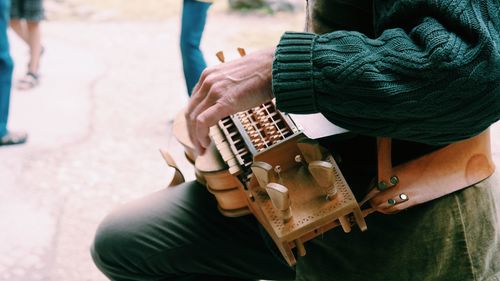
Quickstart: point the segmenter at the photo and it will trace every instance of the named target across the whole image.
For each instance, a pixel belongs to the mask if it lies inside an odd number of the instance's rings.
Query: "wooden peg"
[[[244,57],[246,54],[246,52],[244,48],[237,48],[237,50],[241,57]]]
[[[337,193],[337,189],[335,186],[335,176],[334,169],[333,165],[329,162],[325,161],[313,161],[309,163],[308,168],[311,174],[320,187],[324,189],[327,194],[327,199],[332,200]]]
[[[306,162],[309,163],[313,161],[317,161],[322,160],[323,157],[320,146],[318,142],[314,140],[306,138],[303,138],[297,142],[297,145],[302,154],[303,155]]]
[[[339,221],[345,233],[349,233],[351,230],[351,226],[349,220],[347,216],[341,216],[340,218],[339,216]]]
[[[292,218],[291,211],[291,207],[288,189],[284,186],[280,184],[271,182],[266,186],[266,190],[271,200],[274,207],[279,210],[280,213],[284,222],[288,222]]]
[[[271,165],[265,162],[259,161],[254,161],[251,167],[252,171],[256,178],[258,182],[260,187],[265,188],[266,188],[269,183],[276,180],[275,179],[273,168]]]
[[[293,241],[295,242],[294,243],[297,249],[297,251],[298,255],[302,257],[306,255],[306,250],[303,243],[298,239]]]
[[[223,51],[220,51],[216,53],[216,55],[220,62],[223,63],[225,62],[225,57]]]

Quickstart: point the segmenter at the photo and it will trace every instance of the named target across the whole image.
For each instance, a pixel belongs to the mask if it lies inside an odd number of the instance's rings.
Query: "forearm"
[[[500,66],[499,52],[495,47],[495,39],[498,45],[498,36],[483,27],[475,30],[468,26],[462,26],[464,34],[453,33],[450,27],[431,17],[426,17],[407,33],[402,29],[389,29],[373,40],[355,32],[339,31],[319,36],[305,33],[288,33],[284,35],[277,49],[273,75],[273,89],[279,109],[287,112],[298,113],[321,112],[333,122],[354,132],[377,136],[387,136],[436,144],[448,143],[477,134],[499,118],[499,92]],[[475,20],[487,22],[483,17]]]

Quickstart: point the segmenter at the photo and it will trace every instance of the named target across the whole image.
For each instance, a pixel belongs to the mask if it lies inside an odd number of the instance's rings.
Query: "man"
[[[13,132],[7,130],[7,123],[9,112],[9,107],[12,80],[13,64],[9,50],[9,44],[7,34],[7,30],[9,19],[10,0],[0,0],[0,146],[9,145],[21,144],[25,142],[27,138],[26,133]]]
[[[480,134],[500,118],[500,55],[498,43],[500,27],[499,4],[498,0],[415,0],[355,1],[309,0],[309,27],[314,33],[285,33],[275,50],[265,50],[231,62],[209,68],[205,71],[196,87],[186,115],[192,140],[199,153],[203,153],[209,144],[208,129],[224,116],[256,106],[274,97],[279,110],[292,113],[322,113],[332,122],[356,134],[354,138],[334,141],[333,147],[340,155],[342,172],[355,194],[363,194],[376,174],[376,150],[374,136],[393,137],[393,163],[398,164],[428,153],[450,143]],[[336,228],[306,244],[307,254],[299,259],[296,268],[285,267],[280,257],[270,261],[275,252],[273,245],[262,247],[267,239],[246,219],[225,219],[212,212],[216,205],[207,198],[205,189],[192,184],[175,187],[130,204],[109,216],[99,228],[93,248],[93,256],[98,266],[113,280],[207,280],[204,275],[251,279],[342,280],[430,280],[434,281],[495,280],[500,276],[500,233],[498,229],[498,202],[493,198],[493,178],[473,186],[393,215],[374,213],[366,218],[367,232],[352,231],[348,235]],[[372,199],[372,203],[387,200],[383,192]]]

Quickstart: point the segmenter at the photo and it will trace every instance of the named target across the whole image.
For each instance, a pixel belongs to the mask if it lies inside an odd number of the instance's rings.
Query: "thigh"
[[[366,218],[368,229],[365,233],[355,229],[347,235],[339,229],[333,229],[322,238],[306,245],[308,253],[298,264],[297,270],[298,276],[297,280],[311,281],[320,280],[369,280],[374,281],[401,280],[414,281],[427,280],[438,281],[493,280],[500,275],[500,237],[498,215],[498,202],[494,198],[491,178],[477,185],[392,215],[373,214]]]
[[[94,245],[93,255],[101,269],[115,280],[174,280],[191,275],[211,275],[253,279],[294,279],[294,271],[273,255],[267,247],[261,235],[256,221],[250,216],[238,218],[226,218],[217,211],[216,201],[204,186],[193,182],[165,189],[128,204],[110,214],[99,227]]]

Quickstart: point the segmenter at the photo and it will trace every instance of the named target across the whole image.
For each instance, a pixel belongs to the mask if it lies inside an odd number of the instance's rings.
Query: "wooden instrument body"
[[[211,129],[212,144],[204,155],[197,157],[193,154],[194,150],[190,144],[183,113],[179,115],[174,125],[174,134],[187,149],[186,156],[192,155],[198,181],[204,183],[217,200],[219,209],[226,216],[234,217],[252,213],[270,235],[289,264],[293,265],[297,262],[291,249],[296,248],[299,255],[305,255],[304,243],[337,226],[341,226],[348,233],[355,222],[363,231],[367,228],[363,217],[374,211],[390,213],[432,200],[474,184],[490,176],[495,169],[491,154],[489,130],[467,140],[451,144],[443,148],[398,166],[392,167],[390,139],[378,138],[378,181],[389,182],[392,176],[397,176],[399,182],[383,192],[374,187],[361,202],[357,203],[349,187],[332,156],[324,149],[298,131],[291,130],[282,140],[273,142],[255,153],[249,158],[248,151],[235,144],[243,142],[237,138],[228,143],[229,139],[237,134],[231,129],[227,129],[228,119]],[[377,207],[360,210],[360,206],[382,192],[388,196],[395,196],[403,192],[410,200],[389,207],[386,202]],[[330,192],[324,189],[329,180],[336,190],[334,197],[328,198]],[[237,155],[238,151],[243,151],[243,155]],[[331,179],[325,180],[330,173]]]
[[[175,137],[184,148],[186,158],[195,166],[195,174],[197,181],[205,185],[210,193],[216,197],[219,211],[224,215],[230,217],[236,217],[250,214],[242,183],[237,178],[229,172],[228,166],[224,161],[213,142],[204,155],[198,156],[195,151],[194,147],[189,138],[186,121],[184,115],[184,109],[175,118],[173,126],[173,133]]]
[[[280,143],[268,150],[256,155],[253,161],[267,163],[274,167],[280,166],[281,170],[278,177],[274,177],[277,181],[288,189],[290,205],[290,217],[289,221],[284,221],[276,207],[270,199],[268,192],[260,185],[255,175],[251,178],[246,191],[249,199],[249,206],[255,216],[274,240],[280,251],[290,265],[296,264],[296,260],[292,250],[295,246],[299,255],[305,255],[304,243],[322,234],[333,227],[341,226],[346,233],[351,231],[351,223],[355,223],[364,231],[367,227],[359,205],[331,154],[322,155],[322,159],[332,164],[334,172],[334,184],[337,192],[334,198],[328,199],[324,188],[319,185],[309,170],[306,162],[296,160],[305,158],[297,144],[305,138],[301,133],[285,142]]]
[[[196,158],[195,163],[195,167],[196,179],[207,187],[208,191],[216,197],[219,211],[224,215],[230,217],[235,217],[250,214],[243,184],[239,180],[238,178],[230,174],[228,167],[219,154],[214,144],[211,144],[206,153]]]
[[[356,222],[363,231],[367,228],[359,205],[335,162],[334,158],[323,149],[318,146],[314,148],[321,161],[331,163],[334,176],[332,180],[338,190],[335,197],[328,199],[324,188],[320,187],[309,170],[307,161],[297,159],[309,159],[301,150],[297,144],[307,139],[304,135],[297,131],[291,130],[280,140],[265,145],[260,145],[260,149],[248,161],[248,154],[241,158],[233,152],[242,150],[240,146],[236,147],[233,143],[228,143],[227,135],[235,135],[222,125],[227,125],[227,121],[219,127],[214,126],[211,131],[212,144],[202,156],[194,156],[195,171],[197,180],[206,185],[207,189],[216,197],[219,209],[224,216],[235,217],[252,213],[269,234],[289,264],[293,265],[297,262],[292,249],[297,248],[298,255],[305,255],[305,249],[303,243],[312,239],[332,228],[341,225],[345,232],[350,232],[352,222]],[[266,163],[275,168],[280,167],[279,175],[273,176],[273,181],[281,185],[287,189],[290,219],[284,220],[265,187],[259,185],[259,181],[250,168],[251,164],[256,162]],[[186,123],[183,114],[179,114],[174,125],[174,134],[187,149],[186,155],[189,159],[189,151],[194,151],[187,135]],[[268,108],[269,104],[263,107]]]

